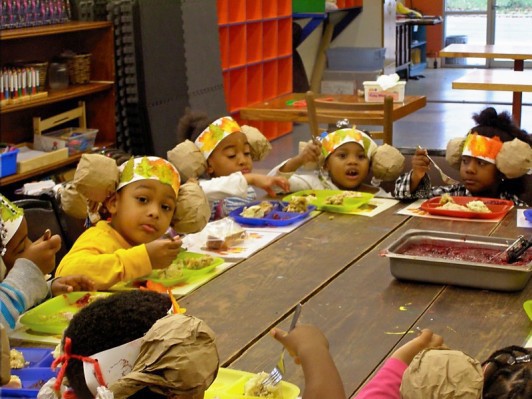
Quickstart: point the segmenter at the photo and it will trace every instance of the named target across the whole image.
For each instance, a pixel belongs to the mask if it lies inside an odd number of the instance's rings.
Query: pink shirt
[[[352,397],[352,399],[400,399],[400,388],[402,377],[408,366],[407,364],[400,360],[395,358],[389,358],[373,378],[360,390],[358,394]]]

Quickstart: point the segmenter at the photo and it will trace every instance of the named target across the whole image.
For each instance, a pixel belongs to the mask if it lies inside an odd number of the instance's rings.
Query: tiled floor
[[[469,69],[442,68],[444,69],[428,69],[423,72],[425,77],[417,80],[409,80],[406,86],[406,95],[427,95],[427,106],[420,110],[394,123],[394,146],[401,148],[414,148],[420,146],[432,149],[445,149],[447,143],[450,138],[465,135],[474,122],[471,118],[474,112],[478,112],[488,106],[493,106],[499,111],[511,111],[512,93],[466,90],[453,90],[451,86],[452,81],[467,73]],[[293,133],[272,141],[273,150],[269,156],[264,160],[255,164],[256,169],[269,169],[296,153],[299,141],[308,140],[310,132],[307,124],[296,124]],[[532,93],[524,93],[523,98],[522,121],[522,127],[528,131],[532,131]]]

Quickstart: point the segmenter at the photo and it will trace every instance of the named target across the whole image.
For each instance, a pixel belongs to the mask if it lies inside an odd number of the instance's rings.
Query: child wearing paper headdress
[[[94,279],[97,290],[104,290],[121,281],[127,281],[150,274],[152,270],[168,267],[178,254],[181,247],[180,237],[163,237],[169,228],[175,213],[180,185],[179,173],[171,163],[159,157],[144,156],[131,159],[118,167],[119,179],[115,190],[102,202],[110,216],[110,220],[101,220],[81,234],[68,253],[64,256],[57,269],[56,275],[63,276],[82,272]]]
[[[287,177],[290,185],[290,192],[313,189],[356,190],[375,193],[379,196],[390,197],[382,188],[369,185],[364,183],[371,170],[375,178],[379,180],[395,180],[404,167],[404,157],[398,150],[391,146],[386,144],[379,147],[371,137],[364,132],[353,127],[345,127],[329,133],[325,133],[317,139],[306,144],[298,155],[287,160],[270,171],[268,175],[278,175]],[[298,169],[308,164],[321,165],[310,172],[295,173]]]
[[[480,114],[475,114],[473,118],[477,125],[471,129],[465,138],[451,139],[447,146],[446,158],[450,165],[460,170],[461,183],[447,186],[431,186],[431,182],[427,173],[430,163],[425,149],[418,149],[412,160],[412,170],[398,178],[395,184],[394,197],[403,199],[429,198],[446,194],[453,196],[478,196],[511,200],[518,206],[526,206],[526,203],[518,197],[526,191],[525,175],[532,169],[532,140],[530,135],[516,126],[507,112],[498,113],[493,107],[485,108]]]
[[[46,230],[42,237],[33,243],[28,237],[28,229],[23,210],[0,194],[0,322],[6,329],[13,329],[20,314],[51,296],[79,290],[89,291],[94,289],[94,283],[88,278],[81,275],[75,275],[46,281],[45,275],[52,272],[55,267],[55,255],[61,245],[61,238],[57,235],[51,235],[49,230]]]
[[[187,139],[168,152],[168,159],[174,163],[183,177],[202,177],[199,182],[207,197],[211,206],[211,220],[216,220],[225,217],[233,210],[248,204],[258,198],[253,186],[263,189],[271,196],[275,196],[274,187],[279,187],[285,190],[289,187],[285,178],[252,173],[253,160],[259,160],[266,156],[271,147],[267,140],[257,129],[247,126],[240,126],[233,118],[226,116],[209,123],[205,114],[188,112],[181,120],[178,129],[178,136]]]
[[[65,331],[62,343],[62,355],[54,362],[53,367],[62,364],[57,380],[52,382],[59,388],[65,375],[77,399],[141,398],[146,399],[184,398],[203,398],[203,394],[216,378],[219,366],[219,359],[213,331],[202,320],[179,313],[168,314],[172,304],[168,295],[147,291],[135,290],[116,294],[95,301],[76,314]],[[55,398],[48,384],[39,391],[39,398]]]

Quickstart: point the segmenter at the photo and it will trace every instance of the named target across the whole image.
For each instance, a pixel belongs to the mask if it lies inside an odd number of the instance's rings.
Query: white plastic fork
[[[445,184],[452,185],[460,183],[460,182],[452,178],[445,173],[443,171],[433,159],[428,154],[425,154],[430,161],[438,171],[439,172],[442,179],[442,180]],[[418,146],[419,149],[422,149],[422,146]]]
[[[267,378],[262,381],[261,385],[264,389],[268,386],[274,386],[280,383],[283,377],[285,371],[284,364],[284,356],[285,348],[283,347],[280,357],[276,365],[269,374]],[[295,327],[302,309],[302,305],[299,303],[296,307],[294,313],[288,332],[292,331]]]

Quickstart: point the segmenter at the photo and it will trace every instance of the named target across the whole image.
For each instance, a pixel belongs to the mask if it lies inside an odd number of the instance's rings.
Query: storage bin
[[[5,153],[0,154],[0,178],[11,175],[16,173],[17,169],[17,155],[20,150],[16,149]]]
[[[384,68],[385,53],[386,49],[373,47],[369,48],[359,47],[336,47],[327,49],[327,57],[328,69],[340,71],[363,71],[380,70]]]
[[[364,71],[346,71],[324,70],[321,86],[321,93],[330,94],[357,94],[357,90],[364,90],[363,81],[374,81],[381,74],[382,70]]]
[[[292,13],[303,13],[308,12],[323,13],[325,10],[325,0],[292,0]]]
[[[384,98],[387,96],[392,96],[395,103],[404,101],[404,97],[405,89],[406,82],[400,81],[394,86],[386,90],[382,90],[381,86],[375,81],[367,81],[363,82],[364,87],[365,102],[384,102]]]
[[[38,135],[34,135],[34,149],[48,152],[49,151],[54,151],[63,148],[68,148],[68,152],[69,156],[81,152],[89,151],[94,145],[95,139],[99,129],[67,128],[60,130]]]

